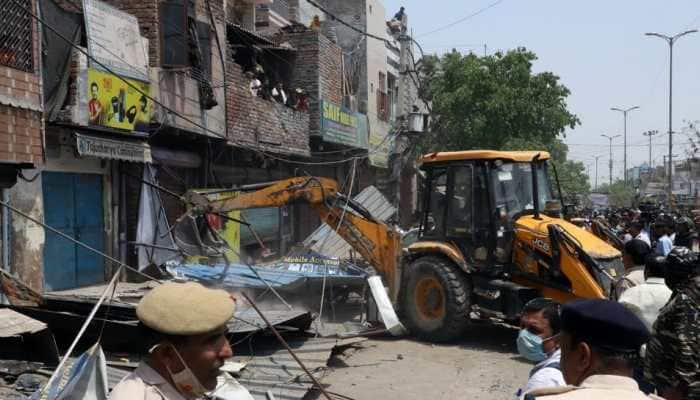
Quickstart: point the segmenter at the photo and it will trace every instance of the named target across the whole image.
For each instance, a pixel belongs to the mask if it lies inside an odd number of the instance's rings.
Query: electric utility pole
[[[660,132],[657,131],[659,130],[650,130],[652,131],[643,132],[643,135],[648,137],[649,139],[649,167],[651,170],[652,166],[652,137]]]
[[[594,187],[594,191],[597,190],[598,182],[598,160],[603,156],[599,155],[598,156],[594,156],[595,160],[595,174]]]
[[[607,138],[609,141],[609,184],[610,188],[612,186],[613,176],[613,162],[612,147],[612,143],[613,139],[620,137],[621,135],[610,136],[605,134],[601,134],[601,136]]]

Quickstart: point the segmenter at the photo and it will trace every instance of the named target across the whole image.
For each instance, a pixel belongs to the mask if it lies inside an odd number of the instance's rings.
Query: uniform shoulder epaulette
[[[575,390],[579,389],[579,387],[569,385],[563,386],[551,387],[536,389],[530,391],[524,394],[519,398],[522,400],[533,400],[541,397],[545,397],[551,395],[556,395],[566,393]]]

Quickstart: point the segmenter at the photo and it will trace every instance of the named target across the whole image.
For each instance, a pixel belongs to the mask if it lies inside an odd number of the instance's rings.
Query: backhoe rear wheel
[[[401,301],[401,309],[404,322],[411,332],[420,339],[435,342],[450,341],[462,335],[467,327],[470,302],[469,298],[471,287],[465,274],[455,265],[449,261],[435,256],[426,256],[417,259],[405,270],[407,274]]]

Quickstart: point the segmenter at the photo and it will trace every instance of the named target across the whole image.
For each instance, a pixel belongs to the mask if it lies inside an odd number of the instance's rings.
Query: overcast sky
[[[641,109],[628,113],[629,166],[638,165],[648,160],[648,140],[641,133],[652,129],[662,132],[653,139],[653,162],[657,165],[662,162],[662,154],[668,154],[668,46],[662,39],[645,37],[643,33],[653,31],[672,35],[687,29],[700,27],[700,0],[655,1],[651,0],[577,1],[547,0],[481,0],[475,1],[453,0],[384,0],[388,19],[401,5],[405,6],[414,35],[428,53],[445,52],[454,47],[463,52],[475,51],[483,55],[485,43],[488,53],[523,46],[535,52],[539,58],[535,71],[553,71],[572,92],[568,101],[569,109],[581,119],[582,124],[568,134],[565,140],[569,145],[571,158],[586,162],[594,173],[594,156],[599,155],[599,180],[607,180],[608,142],[601,134],[621,134],[623,130],[623,117],[621,113],[610,111],[610,107],[626,108],[639,105]],[[700,120],[700,32],[682,38],[674,46],[674,130],[680,130],[686,121]],[[622,137],[613,149],[614,176],[622,176],[623,157]],[[690,148],[688,135],[674,135],[674,153],[684,157]],[[451,27],[432,33],[428,33],[481,10],[481,13]]]

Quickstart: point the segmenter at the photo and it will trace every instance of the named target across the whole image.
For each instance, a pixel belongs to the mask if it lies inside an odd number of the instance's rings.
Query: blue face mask
[[[545,360],[548,355],[544,352],[543,345],[544,340],[540,337],[532,333],[526,329],[521,329],[516,342],[518,351],[521,356],[533,362],[539,362]]]

